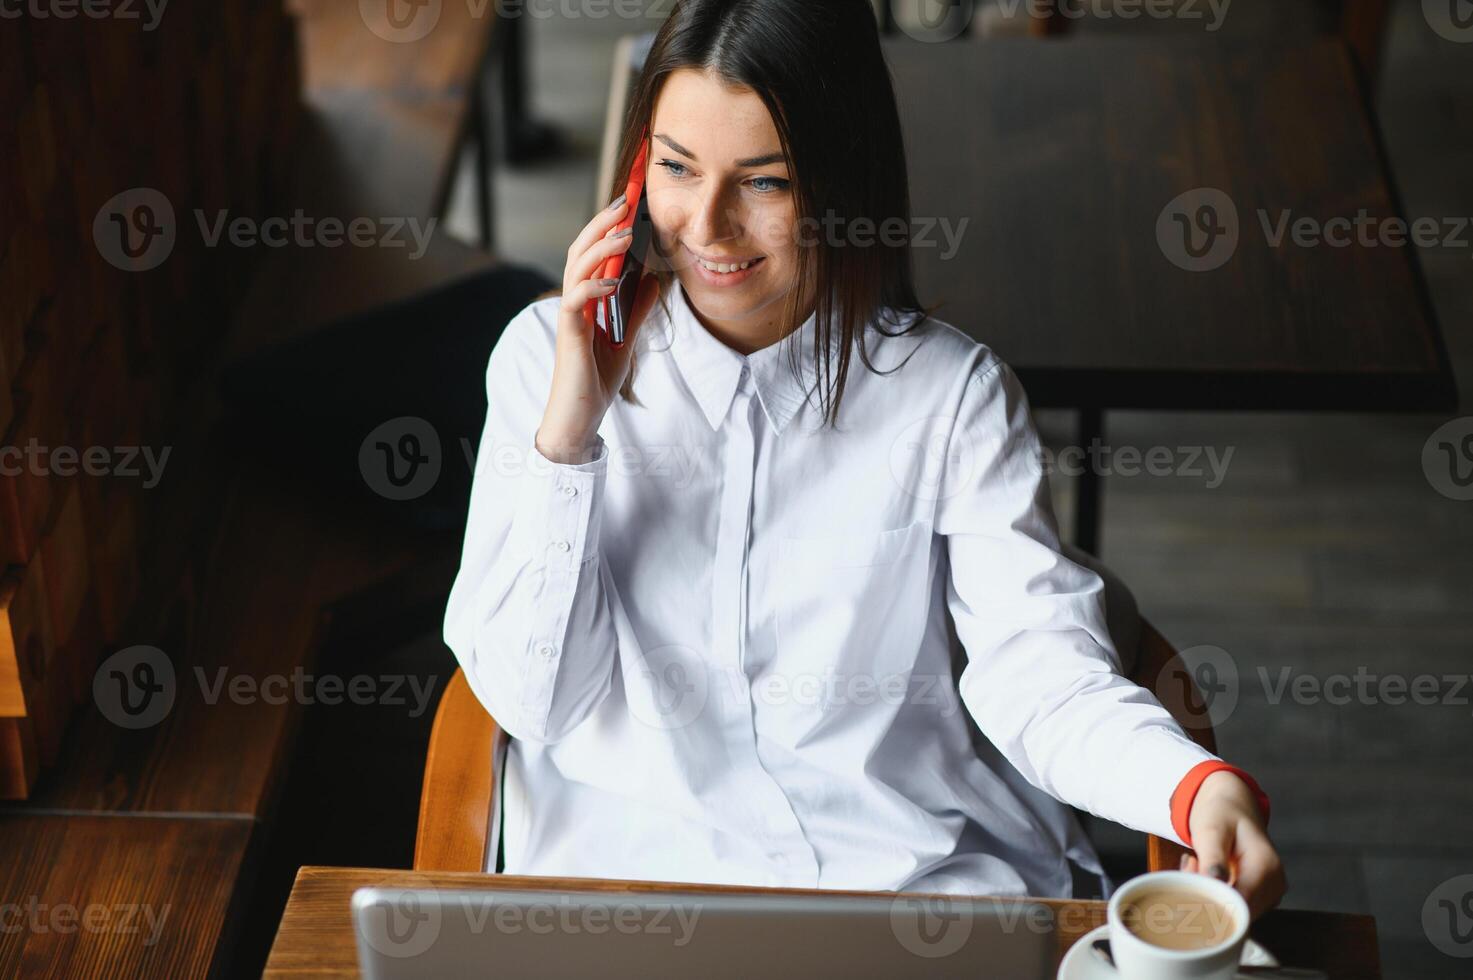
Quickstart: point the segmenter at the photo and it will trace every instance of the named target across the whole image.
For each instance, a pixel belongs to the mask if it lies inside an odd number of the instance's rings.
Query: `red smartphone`
[[[645,193],[645,179],[649,147],[647,130],[641,137],[641,147],[635,159],[625,190],[626,201],[633,202],[628,212],[614,230],[633,229],[631,246],[625,251],[606,260],[597,278],[618,279],[618,285],[612,293],[589,301],[585,310],[585,321],[600,328],[611,347],[618,349],[624,344],[641,280],[645,274],[648,251],[654,234]]]

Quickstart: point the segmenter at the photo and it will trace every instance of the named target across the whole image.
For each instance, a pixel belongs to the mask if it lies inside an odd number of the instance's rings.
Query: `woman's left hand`
[[[1192,803],[1188,823],[1195,854],[1186,856],[1182,869],[1210,875],[1231,883],[1246,898],[1253,920],[1277,904],[1286,892],[1287,882],[1280,857],[1268,837],[1261,812],[1253,793],[1245,782],[1229,771],[1212,772],[1202,783]]]

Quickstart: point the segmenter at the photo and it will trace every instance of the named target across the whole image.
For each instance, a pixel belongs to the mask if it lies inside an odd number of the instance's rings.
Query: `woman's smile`
[[[762,267],[766,256],[750,258],[726,257],[712,257],[698,253],[686,246],[685,250],[691,257],[690,268],[694,270],[697,277],[704,284],[720,288],[730,288],[740,285],[755,276]]]

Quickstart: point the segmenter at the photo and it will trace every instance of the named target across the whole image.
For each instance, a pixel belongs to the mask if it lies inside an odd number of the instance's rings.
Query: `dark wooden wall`
[[[141,545],[157,518],[135,454],[136,477],[124,472],[128,452],[166,450],[168,422],[188,407],[195,369],[223,334],[227,312],[244,288],[251,261],[206,244],[193,212],[260,217],[285,180],[301,99],[295,24],[278,0],[213,0],[167,4],[155,23],[145,4],[116,5],[101,19],[60,5],[0,22],[0,454],[0,562],[0,798],[23,797],[59,746],[72,705],[90,695],[93,670],[107,645],[120,640],[139,584]],[[119,193],[151,188],[172,206],[172,248],[143,253],[140,264],[166,254],[152,269],[118,268],[103,253],[122,259],[116,223],[143,217],[129,208],[142,194],[106,209]],[[33,441],[51,451],[20,456]],[[108,475],[86,475],[82,463],[93,450],[91,469]],[[168,226],[167,216],[155,212],[153,225]]]

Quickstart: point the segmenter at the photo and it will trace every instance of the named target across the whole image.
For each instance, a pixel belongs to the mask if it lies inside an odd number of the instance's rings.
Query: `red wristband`
[[[1228,771],[1243,780],[1255,796],[1265,824],[1268,822],[1270,811],[1269,799],[1257,782],[1244,771],[1220,760],[1207,760],[1195,766],[1187,773],[1173,793],[1170,802],[1171,823],[1180,838],[1190,848],[1191,842],[1189,826],[1189,817],[1194,800],[1202,784],[1208,776],[1217,771]]]

